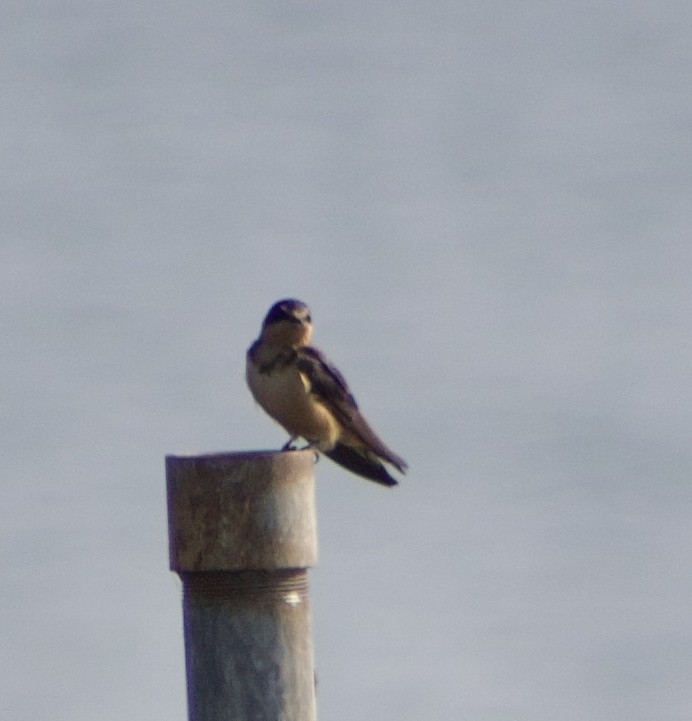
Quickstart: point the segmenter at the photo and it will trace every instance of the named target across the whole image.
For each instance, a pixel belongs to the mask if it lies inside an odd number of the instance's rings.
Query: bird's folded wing
[[[317,349],[308,346],[297,349],[296,365],[299,371],[305,375],[310,384],[310,389],[333,414],[346,430],[353,434],[374,453],[395,466],[403,472],[407,467],[405,462],[385,445],[369,425],[360,412],[355,399],[350,391],[344,378],[335,366]]]

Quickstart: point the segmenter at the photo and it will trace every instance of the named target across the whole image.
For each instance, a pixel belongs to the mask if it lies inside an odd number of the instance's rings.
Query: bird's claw
[[[309,450],[313,450],[315,458],[315,464],[319,461],[320,456],[317,449],[318,442],[314,441],[313,442],[309,442],[303,447],[299,449],[294,443],[295,438],[291,438],[282,446],[281,450],[282,452],[287,451],[302,450],[300,451]]]
[[[302,448],[299,450],[312,450],[315,458],[315,463],[319,462],[320,455],[317,448],[319,442],[313,441],[314,442],[309,442]]]

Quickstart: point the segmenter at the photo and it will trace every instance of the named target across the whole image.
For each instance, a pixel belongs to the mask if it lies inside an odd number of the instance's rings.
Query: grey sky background
[[[179,585],[168,571],[163,458],[166,453],[278,448],[285,435],[255,408],[243,380],[244,354],[271,302],[297,296],[312,306],[317,342],[344,372],[369,420],[412,467],[400,488],[390,492],[353,477],[324,459],[317,467],[321,565],[311,573],[321,720],[686,721],[692,717],[692,533],[690,359],[692,181],[691,5],[683,2],[302,2],[60,2],[5,2],[0,25],[1,218],[3,499],[0,509],[1,716],[21,721],[184,720],[186,716]]]

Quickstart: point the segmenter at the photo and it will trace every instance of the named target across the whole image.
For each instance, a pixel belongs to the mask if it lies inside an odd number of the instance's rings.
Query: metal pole
[[[183,610],[189,721],[316,721],[312,635],[307,570],[316,564],[317,554],[314,491],[314,454],[310,451],[166,456],[170,565],[183,582]]]

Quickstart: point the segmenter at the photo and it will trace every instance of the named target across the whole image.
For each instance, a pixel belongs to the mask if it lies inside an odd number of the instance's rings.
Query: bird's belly
[[[271,417],[286,429],[291,436],[304,438],[311,442],[315,442],[325,451],[334,446],[339,435],[340,428],[335,418],[329,411],[309,390],[309,383],[295,367],[275,368],[269,373],[260,373],[253,364],[248,363],[247,374],[247,382],[256,401]]]

